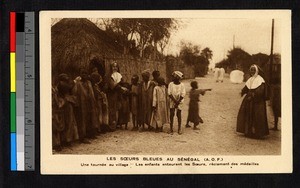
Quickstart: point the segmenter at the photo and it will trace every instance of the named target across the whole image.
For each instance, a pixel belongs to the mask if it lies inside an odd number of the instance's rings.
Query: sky
[[[271,48],[271,30],[272,20],[270,19],[220,19],[179,19],[180,27],[176,32],[172,32],[165,54],[179,54],[180,48],[180,41],[186,41],[196,45],[200,45],[201,49],[208,47],[213,51],[213,56],[211,62],[211,66],[225,58],[228,51],[233,48],[233,40],[235,47],[240,47],[250,54],[263,53],[270,54]],[[275,19],[274,26],[274,53],[280,53],[281,51],[280,22]]]

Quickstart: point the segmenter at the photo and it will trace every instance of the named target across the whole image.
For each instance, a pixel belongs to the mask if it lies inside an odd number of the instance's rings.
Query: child
[[[152,103],[153,93],[154,83],[149,80],[150,78],[150,72],[147,68],[147,70],[144,70],[142,73],[143,82],[141,84],[141,95],[140,99],[141,115],[142,120],[141,125],[142,123],[142,127],[141,131],[145,130],[144,129],[145,124],[149,125],[148,126],[148,130],[150,131],[154,129],[153,128],[150,124],[152,112]]]
[[[75,86],[73,91],[77,98],[79,103],[79,106],[76,111],[76,115],[78,127],[78,131],[79,137],[80,142],[87,144],[91,144],[90,143],[86,138],[96,139],[97,125],[98,127],[97,122],[94,121],[96,116],[96,103],[95,99],[92,85],[90,81],[89,82],[88,71],[85,69],[81,69],[80,72],[80,77],[77,79],[75,79]]]
[[[190,85],[191,85],[192,88],[189,95],[190,99],[189,105],[188,116],[186,126],[187,128],[190,127],[189,122],[195,123],[194,124],[194,130],[199,130],[199,128],[197,126],[200,124],[198,123],[203,123],[203,121],[201,117],[199,115],[199,108],[198,104],[199,100],[199,94],[204,95],[206,91],[211,91],[211,89],[198,89],[198,85],[197,81],[192,81]]]
[[[131,79],[131,87],[130,98],[131,96],[130,105],[130,109],[132,114],[132,118],[133,126],[132,131],[134,131],[138,130],[138,126],[140,122],[139,122],[137,118],[139,117],[138,114],[138,105],[139,107],[138,101],[139,89],[138,82],[139,78],[138,75],[133,75]]]
[[[186,93],[185,87],[184,86],[180,81],[181,78],[182,80],[183,75],[184,74],[179,71],[175,71],[172,75],[173,77],[173,81],[171,82],[170,83],[168,87],[168,95],[170,98],[170,134],[173,134],[173,121],[175,113],[176,108],[177,110],[176,114],[178,121],[178,133],[179,135],[182,134],[181,125],[181,112],[183,104],[183,98],[185,97]]]
[[[101,90],[100,85],[102,83],[102,79],[101,75],[97,72],[93,72],[91,75],[91,80],[94,93],[96,102],[97,113],[97,117],[99,122],[98,131],[98,133],[105,133],[109,130],[108,123],[108,103],[107,98],[105,93]]]
[[[63,114],[64,115],[62,107],[63,101],[59,96],[58,93],[57,87],[52,86],[52,139],[53,149],[56,151],[60,151],[62,150],[61,141],[62,133],[65,129],[64,118]]]
[[[156,70],[152,72],[152,78],[153,76],[152,83],[153,81],[156,86],[158,85],[158,80],[157,80],[160,76],[160,72],[157,70]]]
[[[78,138],[77,129],[77,125],[74,113],[74,107],[77,103],[76,97],[73,95],[71,95],[71,91],[74,87],[74,83],[67,74],[60,74],[58,77],[58,83],[56,88],[52,88],[52,92],[53,98],[52,100],[53,104],[53,125],[56,131],[56,137],[53,138],[53,140],[57,141],[58,150],[60,150],[62,146],[71,146],[71,142]]]
[[[156,79],[158,84],[159,85],[154,87],[153,96],[153,105],[152,103],[153,113],[152,124],[155,123],[156,128],[155,132],[158,133],[158,132],[162,132],[163,128],[163,125],[169,123],[169,115],[167,95],[167,90],[165,86],[165,83],[164,78],[160,77],[159,77]]]
[[[121,87],[126,88],[122,93],[120,96],[120,108],[118,112],[119,116],[118,117],[118,125],[122,130],[122,125],[126,124],[125,125],[125,130],[127,130],[128,123],[130,118],[130,107],[129,98],[130,94],[129,90],[130,86],[129,83],[123,82],[121,82],[120,85]]]

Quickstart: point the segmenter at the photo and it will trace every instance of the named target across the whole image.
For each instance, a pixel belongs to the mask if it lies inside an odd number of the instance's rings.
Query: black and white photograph
[[[40,13],[40,23],[41,133],[41,172],[47,174],[145,174],[220,173],[287,173],[292,171],[292,126],[291,63],[291,12],[283,10],[252,10],[200,11],[45,11]]]

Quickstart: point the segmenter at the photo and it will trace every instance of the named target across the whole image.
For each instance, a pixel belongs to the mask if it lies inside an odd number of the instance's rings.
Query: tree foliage
[[[109,34],[111,36],[120,44],[124,47],[124,54],[128,54],[133,48],[139,50],[139,56],[144,58],[144,50],[148,47],[149,50],[150,46],[154,47],[157,50],[151,50],[155,53],[157,53],[159,48],[161,54],[164,50],[168,42],[172,31],[177,29],[177,23],[175,19],[167,18],[114,18],[109,20],[102,20],[104,19],[98,21],[98,25],[106,30]],[[156,56],[154,53],[154,58]]]
[[[207,47],[202,50],[201,51],[201,47],[199,45],[195,45],[190,42],[186,42],[182,41],[181,44],[180,57],[184,62],[186,64],[191,66],[191,65],[195,67],[194,71],[196,76],[203,76],[207,74],[208,67],[209,63],[209,60],[211,60],[213,55],[212,50],[209,50],[211,49]]]
[[[260,53],[255,54],[251,55],[242,49],[238,47],[228,51],[227,58],[222,60],[216,64],[216,67],[222,67],[228,70],[233,70],[237,69],[243,71],[244,73],[248,73],[248,71],[251,65],[254,64],[258,65],[259,66],[263,69],[265,69],[268,62],[270,58],[270,56],[266,54]]]

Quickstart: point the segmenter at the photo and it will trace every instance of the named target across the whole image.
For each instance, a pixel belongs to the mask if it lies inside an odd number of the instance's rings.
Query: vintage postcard
[[[292,107],[291,10],[193,10],[187,11],[40,11],[40,64],[41,174],[208,174],[241,173],[292,173]]]

